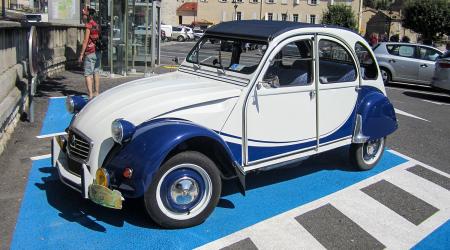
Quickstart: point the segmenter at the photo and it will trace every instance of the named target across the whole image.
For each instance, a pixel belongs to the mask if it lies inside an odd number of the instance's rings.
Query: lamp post
[[[5,19],[6,19],[6,1],[4,0],[2,0],[2,18]]]
[[[234,5],[234,19],[237,20],[237,9],[238,5],[237,4],[237,0],[232,0],[232,2]]]

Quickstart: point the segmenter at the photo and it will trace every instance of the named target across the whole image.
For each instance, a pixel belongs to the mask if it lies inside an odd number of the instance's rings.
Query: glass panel
[[[327,40],[320,40],[319,45],[319,79],[322,84],[345,82],[351,82],[356,80],[356,67],[354,63],[350,54],[343,46],[336,42]]]
[[[377,79],[377,67],[374,59],[369,51],[364,45],[359,42],[357,42],[355,46],[355,51],[360,64],[362,78],[365,80],[372,80]]]

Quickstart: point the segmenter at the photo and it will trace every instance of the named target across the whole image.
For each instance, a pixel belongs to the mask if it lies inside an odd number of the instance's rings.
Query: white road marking
[[[410,173],[407,169],[418,164],[444,176],[449,177],[450,175],[392,150],[390,152],[403,157],[408,161],[339,191],[260,222],[198,248],[199,249],[219,249],[249,237],[258,248],[265,249],[324,249],[321,244],[299,224],[295,221],[295,217],[320,207],[326,204],[331,204],[337,209],[389,249],[409,249],[450,219],[450,192],[434,183]],[[417,226],[361,191],[361,189],[381,180],[386,180],[439,209],[436,213]]]
[[[449,106],[450,104],[446,103],[437,102],[433,101],[427,100],[422,99],[422,101],[438,105],[444,105]]]
[[[424,90],[420,90],[410,89],[398,87],[391,87],[387,86],[384,88],[389,89],[399,90],[406,91],[420,93],[432,95],[442,97],[448,97],[450,96],[444,93],[438,93]],[[431,89],[431,87],[425,86],[424,85],[420,85],[420,87],[429,88]],[[418,85],[402,83],[403,84],[413,86],[418,86]]]
[[[48,134],[36,136],[36,138],[40,139],[45,138],[52,137],[60,135],[67,135],[67,133],[65,132],[60,132],[58,133]]]
[[[201,61],[201,63],[205,62],[206,61],[212,57],[213,56],[210,56]]]
[[[66,98],[66,96],[57,96],[53,97],[49,97],[49,99],[59,99]]]
[[[44,159],[50,158],[51,156],[51,154],[45,154],[47,155],[43,155],[31,157],[29,158],[33,161]]]
[[[410,117],[421,120],[428,122],[430,122],[430,121],[425,119],[411,114],[401,110],[395,108],[395,112],[398,114]]]

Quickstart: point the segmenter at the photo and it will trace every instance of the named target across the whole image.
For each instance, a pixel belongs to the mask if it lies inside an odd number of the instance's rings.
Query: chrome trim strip
[[[357,116],[354,130],[353,135],[352,142],[355,143],[361,144],[367,142],[369,138],[369,137],[363,135],[362,130],[362,116],[359,114],[357,114]]]
[[[315,87],[316,109],[315,116],[316,114],[316,146],[315,150],[318,151],[319,149],[320,142],[319,127],[319,94],[320,96],[319,89],[319,58],[320,60],[319,51],[319,42],[317,32],[314,36],[314,51],[313,56],[314,54],[315,67],[313,68],[314,72],[315,79],[314,80]]]

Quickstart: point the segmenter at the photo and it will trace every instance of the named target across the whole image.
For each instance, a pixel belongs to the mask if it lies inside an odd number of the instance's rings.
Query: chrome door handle
[[[391,59],[387,62],[391,63],[395,63],[397,61],[393,59]]]
[[[427,66],[429,65],[423,64],[421,65],[420,66],[420,67],[425,68],[429,67]]]
[[[316,94],[316,92],[317,91],[314,90],[310,91],[309,95],[310,93],[310,97],[311,99],[315,98]]]

